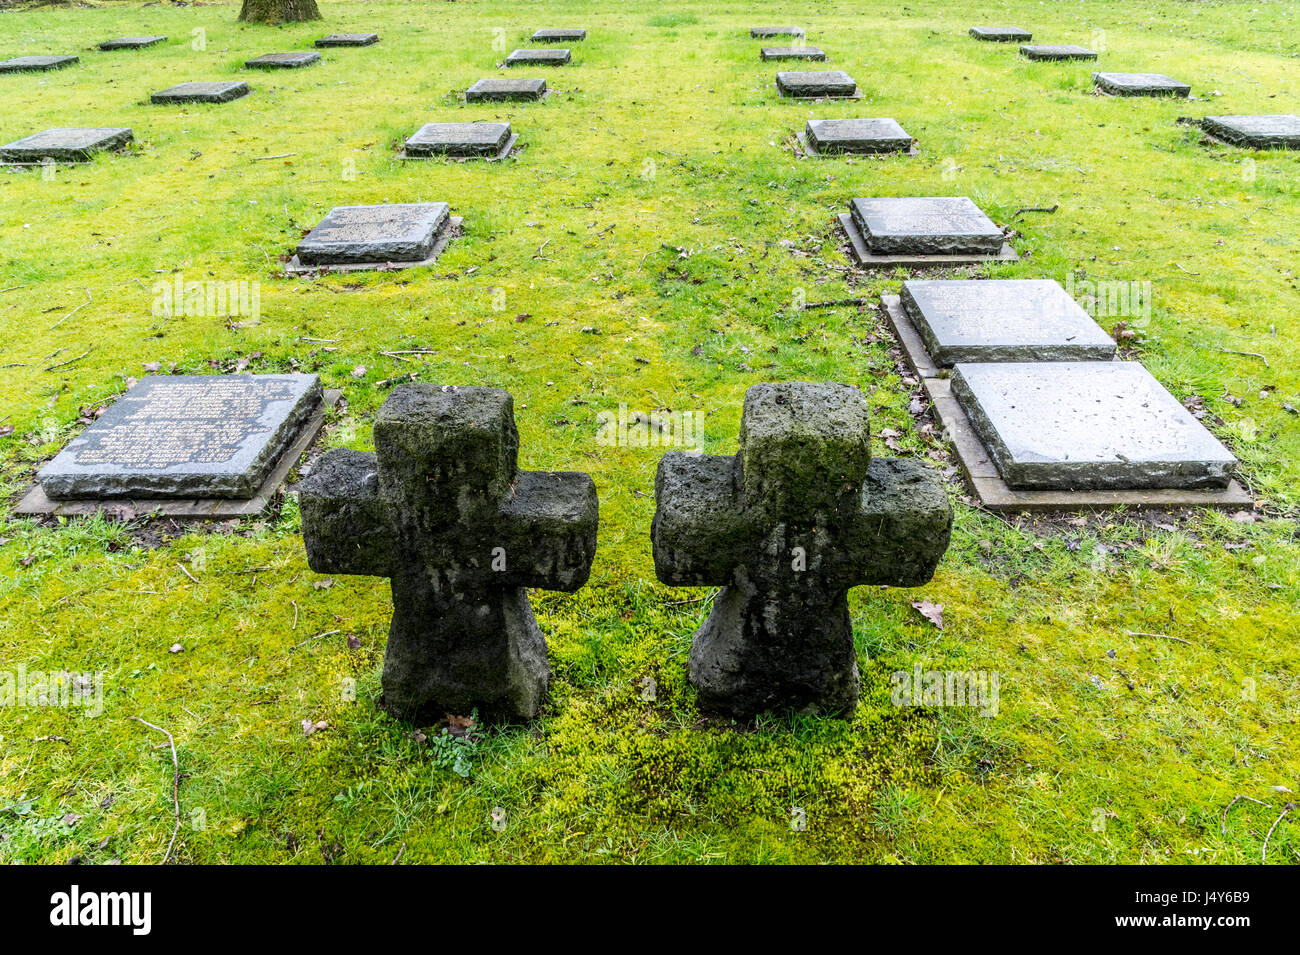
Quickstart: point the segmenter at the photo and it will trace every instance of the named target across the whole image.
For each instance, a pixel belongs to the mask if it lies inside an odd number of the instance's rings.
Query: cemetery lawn
[[[574,862],[1260,862],[1267,832],[1300,785],[1299,353],[1300,155],[1205,145],[1177,116],[1300,112],[1296,3],[939,3],[699,4],[623,3],[322,3],[325,21],[275,28],[236,24],[237,5],[56,7],[0,11],[0,54],[78,53],[82,63],[61,72],[0,76],[0,142],[59,126],[132,126],[134,146],[73,169],[0,171],[0,670],[103,672],[103,714],[16,705],[0,707],[0,860],[31,862]],[[393,721],[375,709],[390,603],[386,580],[311,573],[292,496],[262,520],[189,528],[118,518],[41,523],[9,513],[39,468],[133,379],[154,368],[181,373],[311,371],[346,395],[320,446],[370,449],[370,419],[397,379],[502,386],[514,394],[524,468],[589,471],[601,495],[600,545],[589,584],[577,594],[532,596],[553,666],[550,702],[532,726],[475,728],[463,739]],[[971,506],[929,416],[909,410],[916,393],[872,304],[905,276],[849,270],[834,216],[861,195],[969,195],[998,223],[1015,225],[1021,260],[983,275],[1152,283],[1151,318],[1100,318],[1134,331],[1124,346],[1239,455],[1257,510],[1003,520]],[[658,449],[597,444],[598,411],[698,412],[704,451],[733,454],[745,388],[772,379],[857,383],[871,401],[877,452],[923,459],[953,475],[954,540],[932,583],[914,591],[856,588],[851,594],[863,689],[853,719],[767,718],[747,727],[701,718],[685,675],[690,637],[707,613],[709,590],[665,588],[655,580],[649,537]],[[334,204],[448,200],[466,229],[431,269],[304,280],[280,277],[281,259]],[[749,26],[789,20],[860,83],[864,101],[813,105],[778,100]],[[456,96],[540,26],[587,27],[570,66],[539,72],[557,92],[543,103],[464,106]],[[892,116],[921,142],[917,157],[796,160],[792,138],[809,117]],[[399,162],[394,151],[420,124],[439,119],[510,120],[524,149],[503,163]],[[996,672],[1001,692],[996,717],[957,707],[893,707],[890,674],[915,668]],[[154,283],[258,281],[258,315],[156,314]],[[1025,63],[1010,45],[975,42],[965,31],[977,23],[1023,25],[1040,41],[1105,46],[1099,63]],[[1162,72],[1192,84],[1193,101],[1093,96],[1092,70]],[[254,55],[309,48],[318,35],[371,30],[383,37],[373,48],[329,50],[308,68],[255,74],[240,65]],[[220,106],[151,107],[148,94],[186,80],[249,79],[252,95]],[[1290,813],[1271,834],[1267,863],[1300,859],[1300,814]],[[98,53],[99,40],[164,32],[168,43],[138,52]],[[911,607],[942,603],[942,630]],[[171,748],[179,769],[179,834]]]

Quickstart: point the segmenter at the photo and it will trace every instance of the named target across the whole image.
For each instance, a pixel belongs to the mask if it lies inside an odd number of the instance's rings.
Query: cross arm
[[[930,580],[949,543],[952,521],[952,512],[942,482],[936,473],[918,462],[891,458],[872,458],[863,487],[861,507],[855,516],[847,544],[854,558],[853,575],[859,583],[908,587],[921,585]]]
[[[746,548],[753,543],[735,479],[735,458],[729,456],[697,455],[674,451],[666,453],[660,460],[655,481],[656,510],[652,525],[652,543],[656,573],[661,581],[672,586],[718,586],[728,583]]]
[[[384,503],[379,496],[376,454],[334,448],[322,455],[299,490],[303,537],[310,567],[318,573],[330,573],[390,576],[394,542]]]
[[[505,584],[573,593],[587,582],[597,545],[598,501],[595,485],[588,474],[576,472],[518,472],[511,494],[500,511],[502,519],[493,535],[492,545],[503,549]]]

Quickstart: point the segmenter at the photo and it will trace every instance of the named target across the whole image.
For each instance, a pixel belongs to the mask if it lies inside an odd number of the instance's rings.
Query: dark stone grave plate
[[[464,123],[428,123],[406,141],[400,158],[417,159],[439,157],[500,159],[510,154],[518,137],[513,133],[509,123],[487,122]]]
[[[122,37],[99,43],[99,49],[103,51],[130,50],[146,48],[164,42],[168,37],[161,35],[152,36],[132,36]]]
[[[386,204],[335,207],[299,244],[285,271],[291,274],[320,271],[366,271],[407,268],[432,264],[458,229],[462,219],[450,216],[448,203],[434,203]]]
[[[7,73],[31,71],[47,71],[65,68],[79,62],[79,56],[56,56],[34,55],[32,56],[22,56],[0,62],[0,73]]]
[[[763,47],[760,51],[760,58],[764,61],[795,60],[802,60],[823,61],[827,59],[825,52],[816,46],[802,46],[800,47]]]
[[[1030,32],[1017,27],[994,26],[992,27],[973,27],[969,29],[969,35],[979,40],[991,42],[1017,42],[1026,43],[1033,39]]]
[[[1093,74],[1094,83],[1098,90],[1116,96],[1168,96],[1187,98],[1190,93],[1190,86],[1162,74],[1142,73],[1120,73],[1098,72]]]
[[[1257,149],[1300,149],[1300,116],[1289,114],[1270,115],[1244,115],[1208,116],[1201,120],[1201,128],[1205,133],[1227,144]]]
[[[221,81],[213,82],[199,81],[197,82],[186,82],[151,95],[151,102],[155,104],[214,103],[226,103],[247,95],[250,91],[248,84],[242,81]]]
[[[1099,54],[1081,46],[1075,45],[1022,45],[1019,49],[1020,54],[1030,60],[1037,61],[1096,60]]]
[[[86,161],[94,152],[118,149],[132,141],[132,130],[128,128],[53,128],[18,140],[0,147],[0,162],[21,164],[40,163],[46,160],[73,162]]]
[[[355,47],[372,45],[379,41],[379,35],[375,33],[343,33],[329,35],[319,38],[315,42],[315,46],[319,48],[346,47]]]
[[[477,81],[465,91],[465,102],[526,101],[542,100],[548,93],[546,81],[540,78],[485,78]]]
[[[504,61],[505,67],[530,66],[561,66],[569,63],[571,59],[571,52],[566,48],[541,48],[539,49],[516,49],[509,54]]]
[[[848,98],[858,95],[857,85],[853,78],[843,71],[831,70],[827,71],[779,71],[776,76],[776,87],[782,96],[798,98]]]
[[[913,156],[918,152],[915,140],[892,118],[809,119],[799,139],[806,155],[811,157],[846,154],[874,154],[894,152],[905,152]]]
[[[1116,344],[1057,281],[1045,279],[1009,279],[965,280],[909,280],[902,283],[901,304],[936,365],[947,366],[960,362],[1107,361],[1115,357]]]
[[[996,225],[966,197],[900,197],[888,198],[853,199],[850,204],[850,212],[840,216],[859,263],[865,266],[906,264],[969,264],[987,261],[1015,261],[1018,257]]]
[[[246,61],[244,65],[248,68],[259,69],[278,69],[301,68],[319,62],[321,58],[321,54],[315,51],[297,51],[291,52],[266,54]]]
[[[579,28],[553,28],[549,29],[540,29],[534,32],[530,38],[531,42],[580,42],[585,40],[587,36],[587,30]]]
[[[750,38],[771,38],[785,36],[800,37],[804,36],[804,29],[794,26],[762,26],[750,28]]]

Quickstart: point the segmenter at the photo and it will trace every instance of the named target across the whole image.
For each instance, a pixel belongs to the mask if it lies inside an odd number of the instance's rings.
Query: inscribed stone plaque
[[[1134,362],[959,363],[952,371],[952,389],[1005,482],[1014,489],[1078,489],[1225,488],[1237,464],[1233,455],[1139,364]]]
[[[73,162],[88,159],[94,152],[120,148],[132,140],[132,130],[128,128],[54,128],[18,140],[0,147],[0,162],[40,162],[47,159]]]
[[[1116,96],[1170,96],[1187,98],[1190,93],[1190,86],[1162,74],[1142,73],[1120,73],[1098,72],[1093,74],[1094,83],[1098,89]]]
[[[315,46],[322,48],[335,47],[350,47],[371,45],[378,42],[380,36],[376,33],[345,33],[341,34],[332,34],[315,40]]]
[[[150,376],[142,379],[37,474],[44,493],[52,499],[136,497],[251,498],[322,399],[319,377],[305,374],[247,375]]]
[[[209,82],[202,81],[182,83],[151,95],[151,102],[158,104],[171,104],[197,102],[214,103],[225,103],[246,95],[250,92],[249,86],[244,81],[231,81]]]
[[[970,36],[982,41],[997,42],[1027,42],[1032,40],[1032,34],[1028,31],[1015,27],[993,26],[995,27],[972,27],[969,31]]]
[[[762,26],[760,27],[752,27],[750,31],[751,38],[769,38],[781,36],[791,36],[800,37],[804,36],[804,29],[794,26]]]
[[[1001,230],[967,197],[901,197],[897,198],[858,198],[850,201],[851,214],[870,251],[877,254],[967,254],[994,255],[1000,252],[1005,240]]]
[[[805,136],[810,146],[817,152],[876,153],[910,150],[915,140],[892,118],[851,118],[837,119],[809,120],[806,125]]]
[[[578,42],[586,39],[587,30],[579,28],[553,28],[551,29],[540,29],[533,33],[529,40],[535,42]]]
[[[511,127],[509,123],[486,122],[468,122],[464,123],[428,123],[405,142],[405,151],[408,156],[429,156],[436,155],[461,156],[494,156],[500,153],[511,137]]]
[[[524,65],[543,66],[559,66],[569,63],[571,58],[570,51],[566,48],[542,48],[540,49],[516,49],[507,56],[504,62],[505,66],[512,67]]]
[[[539,78],[485,78],[477,81],[466,90],[466,102],[491,101],[521,101],[542,99],[547,91],[546,80]]]
[[[857,88],[855,80],[843,71],[788,71],[778,72],[776,78],[777,87],[782,94],[794,97],[842,97],[855,95]]]
[[[1041,61],[1052,60],[1098,60],[1098,54],[1081,46],[1075,45],[1022,45],[1019,50],[1020,54],[1031,60]]]
[[[266,54],[246,61],[244,65],[248,68],[264,69],[297,68],[313,64],[321,60],[321,55],[314,51],[297,51],[293,52]]]
[[[99,43],[99,50],[110,51],[128,49],[141,49],[164,42],[168,37],[162,35],[155,35],[151,36],[134,36],[122,37]]]
[[[1114,358],[1116,344],[1055,280],[1041,279],[1002,279],[994,280],[905,280],[899,298],[934,363],[947,366],[959,362],[1104,361]]]
[[[1233,144],[1260,149],[1279,148],[1300,149],[1300,116],[1289,114],[1270,115],[1243,115],[1207,116],[1202,121],[1202,128],[1213,136]]]
[[[79,56],[51,56],[37,55],[35,56],[23,56],[0,62],[0,73],[4,73],[28,71],[45,71],[65,68],[79,62]]]
[[[765,47],[760,49],[760,58],[765,61],[778,60],[796,60],[801,59],[805,60],[822,61],[826,60],[826,53],[816,46],[802,46],[800,47]]]
[[[300,264],[312,266],[405,262],[420,262],[430,257],[439,234],[449,223],[449,205],[443,201],[434,203],[385,204],[335,207],[299,244],[296,251]]]

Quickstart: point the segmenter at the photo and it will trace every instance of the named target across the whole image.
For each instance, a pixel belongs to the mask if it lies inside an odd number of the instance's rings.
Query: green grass
[[[823,3],[779,12],[760,4],[500,3],[324,4],[325,22],[276,28],[239,25],[228,6],[9,9],[0,14],[0,53],[80,52],[81,65],[58,73],[1,77],[3,142],[56,125],[131,125],[135,147],[78,168],[0,173],[0,429],[0,646],[1,669],[104,671],[104,714],[21,706],[0,709],[0,860],[159,862],[174,828],[170,748],[136,716],[174,734],[183,824],[173,857],[192,862],[549,861],[1253,862],[1297,777],[1300,428],[1300,359],[1295,352],[1300,155],[1203,146],[1178,115],[1300,111],[1295,3]],[[1209,426],[1236,451],[1261,509],[1255,523],[1209,514],[1004,522],[972,508],[953,477],[954,543],[932,583],[915,591],[858,588],[851,596],[864,693],[853,720],[769,719],[747,728],[701,721],[684,671],[691,636],[708,604],[655,582],[649,540],[657,450],[597,445],[596,414],[619,407],[698,412],[705,451],[734,452],[744,388],[767,379],[858,383],[905,453],[950,468],[948,447],[907,410],[912,391],[871,308],[796,309],[798,304],[895,291],[902,275],[865,277],[848,268],[832,218],[853,195],[969,195],[1003,224],[1021,207],[1060,205],[1015,219],[1022,260],[991,275],[1151,282],[1154,307],[1132,350],[1178,398],[1203,400]],[[323,444],[369,448],[371,418],[395,376],[506,387],[514,393],[526,468],[589,470],[601,493],[600,547],[589,585],[576,595],[533,595],[552,652],[552,697],[541,720],[460,743],[392,721],[374,708],[391,599],[384,581],[311,574],[292,501],[262,521],[159,534],[104,520],[39,525],[8,514],[36,468],[151,362],[189,372],[311,370],[348,397]],[[333,204],[443,199],[465,218],[466,233],[427,271],[284,280],[278,262]],[[1105,42],[1101,69],[1167,72],[1193,84],[1193,103],[1091,96],[1089,64],[1027,64],[1010,47],[970,41],[964,30],[978,21],[1020,23],[1045,42]],[[867,91],[866,101],[809,106],[776,99],[749,25],[794,21]],[[541,104],[465,107],[455,96],[543,25],[587,26],[571,67],[545,73],[558,95]],[[150,107],[147,94],[182,80],[239,77],[251,55],[307,47],[317,35],[369,28],[383,35],[377,47],[330,51],[311,69],[248,75],[254,94],[219,108]],[[920,156],[856,161],[795,160],[790,138],[809,116],[893,116],[921,141]],[[526,148],[507,163],[399,163],[393,147],[424,121],[508,118]],[[998,672],[999,714],[890,705],[890,673],[915,666]],[[180,271],[187,281],[260,281],[260,319],[155,315],[153,284]],[[171,36],[163,47],[108,55],[89,49],[101,39],[148,31]],[[1268,862],[1296,862],[1300,840],[1292,814],[1272,834]],[[942,602],[947,628],[935,630],[908,603]],[[413,364],[380,352],[432,348]]]

